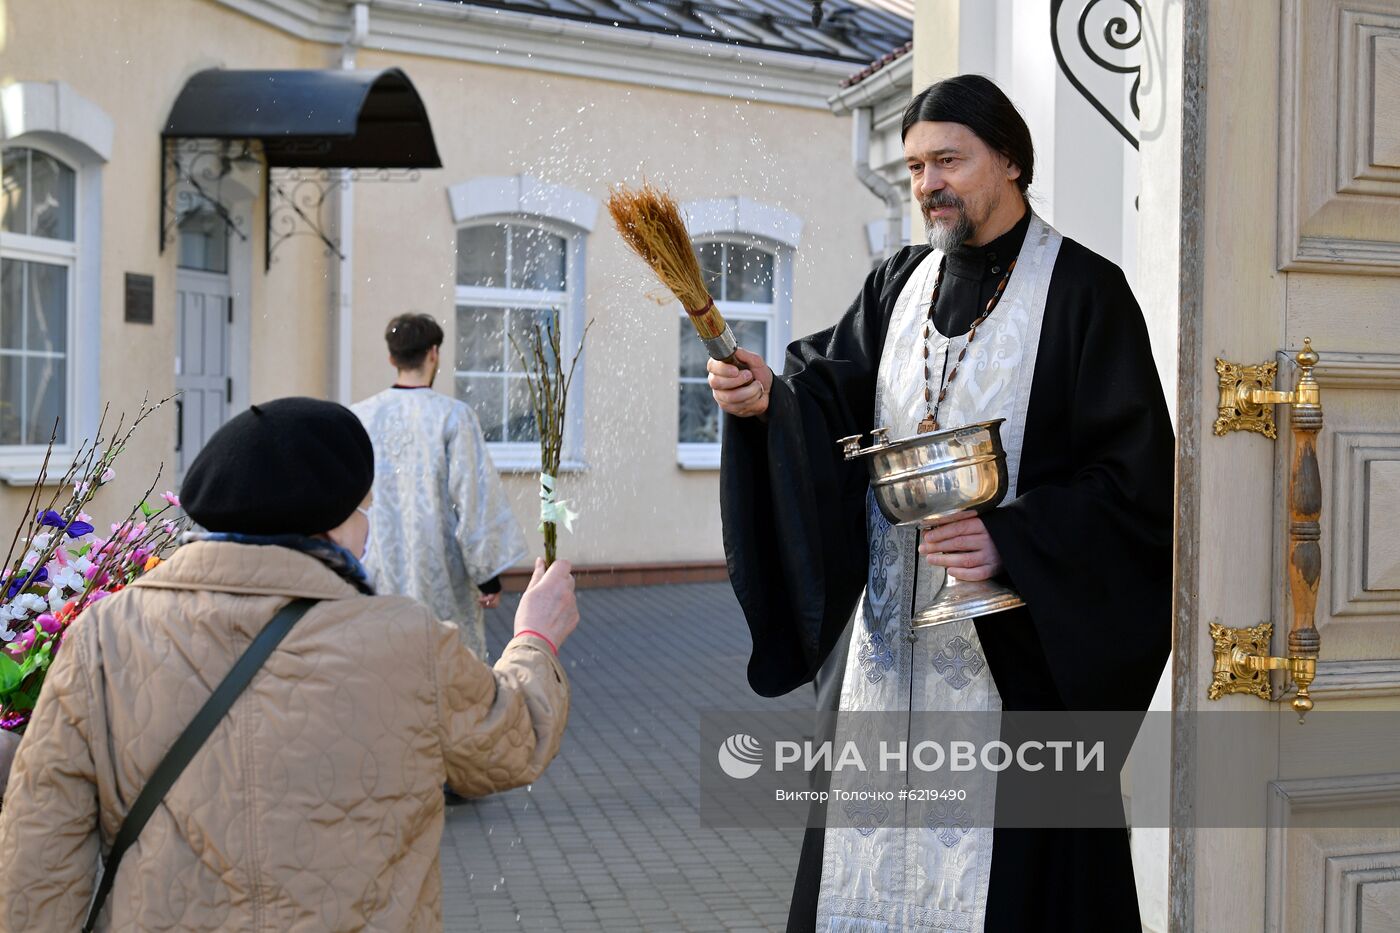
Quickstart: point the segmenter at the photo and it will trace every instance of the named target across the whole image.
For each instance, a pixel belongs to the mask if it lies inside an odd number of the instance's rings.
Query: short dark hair
[[[931,85],[913,98],[903,113],[901,140],[914,124],[921,121],[950,122],[965,125],[992,149],[1006,157],[1021,170],[1016,183],[1024,194],[1033,180],[1034,150],[1031,134],[1025,121],[1013,103],[995,83],[980,75],[967,74],[949,78]]]
[[[444,339],[444,331],[432,316],[422,313],[404,313],[389,322],[385,332],[385,338],[393,364],[400,369],[415,369],[421,366],[429,349],[440,346]]]

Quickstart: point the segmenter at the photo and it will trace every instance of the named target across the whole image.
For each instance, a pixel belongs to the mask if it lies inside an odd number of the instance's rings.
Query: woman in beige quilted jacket
[[[363,553],[374,456],[358,419],[341,406],[305,399],[282,399],[240,414],[218,431],[191,467],[182,491],[186,511],[208,530],[124,591],[89,607],[68,631],[16,759],[0,818],[0,930],[69,931],[80,928],[93,887],[96,866],[159,760],[253,638],[281,607],[298,596],[319,600],[293,627],[178,779],[124,857],[97,929],[153,931],[441,931],[440,841],[444,820],[443,782],[464,795],[478,796],[532,782],[557,753],[567,717],[570,689],[555,652],[578,621],[567,563],[537,569],[516,615],[514,636],[492,669],[465,648],[454,629],[408,598],[371,596],[356,556]]]

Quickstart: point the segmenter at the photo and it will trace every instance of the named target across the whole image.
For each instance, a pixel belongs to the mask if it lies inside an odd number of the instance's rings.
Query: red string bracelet
[[[558,649],[552,640],[537,631],[528,629],[525,629],[514,632],[513,639],[525,635],[530,635],[538,638],[544,641],[550,648],[556,657],[558,656]]]

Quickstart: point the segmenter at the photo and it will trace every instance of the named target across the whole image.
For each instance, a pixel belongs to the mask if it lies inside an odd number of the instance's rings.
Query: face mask
[[[370,533],[370,513],[365,509],[357,506],[356,511],[361,513],[366,517],[367,527],[365,541],[359,560],[362,564],[366,562],[369,553]]]

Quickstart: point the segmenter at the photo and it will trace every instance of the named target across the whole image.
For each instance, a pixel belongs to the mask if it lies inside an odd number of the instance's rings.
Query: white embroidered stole
[[[835,756],[849,740],[858,746],[869,772],[835,771],[831,783],[832,790],[899,790],[906,782],[896,768],[881,773],[879,740],[898,740],[896,720],[916,710],[998,714],[1002,705],[971,619],[913,631],[909,619],[935,596],[946,578],[942,569],[929,567],[917,555],[918,529],[890,526],[870,495],[867,501],[869,544],[868,583],[857,611],[841,694],[841,712],[884,711],[880,730],[865,729],[857,716],[841,716],[837,726]],[[819,931],[982,930],[994,832],[985,819],[972,820],[973,801],[896,800],[829,801],[817,922]],[[1001,437],[1007,452],[1010,487],[1006,499],[1014,498],[1030,393],[1047,293],[1062,237],[1033,214],[1013,275],[1000,302],[979,330],[938,415],[947,428],[1002,417]],[[877,378],[876,424],[890,427],[891,439],[913,435],[925,414],[923,329],[942,254],[934,251],[920,264],[900,295],[887,334]],[[932,328],[929,344],[929,372],[942,373],[967,343],[966,337],[946,338]],[[994,775],[974,792],[984,803],[995,799]],[[921,777],[924,786],[938,787],[937,774]],[[918,743],[921,736],[908,732],[908,747]],[[990,737],[995,738],[995,716],[989,716]]]

